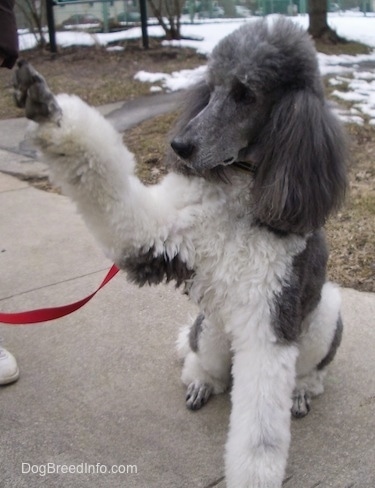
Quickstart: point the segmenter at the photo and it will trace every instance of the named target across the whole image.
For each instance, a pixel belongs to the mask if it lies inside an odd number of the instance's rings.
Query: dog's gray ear
[[[284,95],[274,108],[269,123],[262,133],[256,151],[258,169],[255,178],[253,191],[256,216],[260,222],[279,231],[286,232],[306,233],[323,226],[330,212],[339,207],[344,197],[347,184],[346,173],[346,142],[341,126],[324,101],[307,89]]]

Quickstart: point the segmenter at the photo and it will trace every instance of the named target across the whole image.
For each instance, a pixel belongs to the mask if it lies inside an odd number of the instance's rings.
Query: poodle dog
[[[134,157],[121,142],[121,137],[99,113],[75,96],[52,94],[41,76],[27,62],[21,62],[15,77],[15,96],[18,104],[26,108],[26,115],[37,122],[34,137],[50,166],[52,179],[75,201],[87,224],[112,260],[125,271],[130,280],[141,285],[175,280],[199,307],[198,317],[190,328],[181,332],[178,343],[184,358],[182,378],[187,387],[187,407],[199,409],[212,394],[224,393],[233,377],[230,425],[225,456],[227,488],[280,488],[284,477],[290,441],[290,416],[305,416],[310,408],[310,397],[323,391],[323,376],[341,341],[340,295],[336,286],[326,282],[327,250],[322,227],[330,213],[339,207],[346,189],[345,140],[339,124],[325,101],[314,47],[306,32],[287,19],[249,21],[217,44],[210,58],[205,78],[186,95],[186,102],[173,134],[168,159],[172,171],[158,184],[146,188],[134,174]]]

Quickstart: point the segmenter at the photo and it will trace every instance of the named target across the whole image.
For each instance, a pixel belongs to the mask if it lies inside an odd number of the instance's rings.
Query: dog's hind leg
[[[214,324],[211,320],[206,318],[203,314],[199,314],[192,326],[183,329],[180,334],[177,343],[180,355],[184,356],[184,364],[182,374],[182,381],[187,386],[186,399],[186,404],[189,409],[196,410],[202,407],[208,400],[211,394],[218,394],[224,392],[229,385],[230,377],[231,356],[229,340],[222,330]]]
[[[340,294],[338,288],[330,283],[326,283],[322,290],[322,297],[317,307],[306,319],[306,332],[301,339],[300,344],[300,353],[297,362],[297,374],[296,387],[293,396],[293,402],[292,413],[294,417],[301,418],[308,414],[310,407],[311,398],[323,393],[324,389],[323,381],[326,375],[326,368],[333,359],[341,342],[342,337],[343,325],[340,313]]]

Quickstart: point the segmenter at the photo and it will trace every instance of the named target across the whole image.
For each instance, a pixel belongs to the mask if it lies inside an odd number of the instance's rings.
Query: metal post
[[[108,4],[108,0],[102,0],[102,5],[103,23],[103,29],[104,33],[108,33],[109,31],[109,23]]]
[[[212,18],[213,12],[213,5],[212,0],[208,0],[208,6],[209,18]]]
[[[147,28],[147,11],[146,0],[140,0],[140,8],[141,20],[142,40],[144,49],[149,49],[148,31]]]
[[[367,0],[363,0],[362,5],[363,5],[362,9],[363,7],[363,13],[365,17],[367,13]]]
[[[194,23],[195,11],[195,0],[189,0],[188,4],[189,6],[189,10],[190,22],[193,23]]]
[[[50,48],[51,52],[55,54],[57,53],[56,36],[56,31],[55,27],[54,14],[53,10],[54,2],[53,0],[46,0],[46,7],[47,21],[49,34]]]

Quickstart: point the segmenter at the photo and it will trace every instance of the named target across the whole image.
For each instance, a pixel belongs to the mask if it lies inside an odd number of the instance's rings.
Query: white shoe
[[[0,347],[0,385],[5,385],[17,381],[19,377],[19,369],[15,358],[12,354],[2,347]]]

